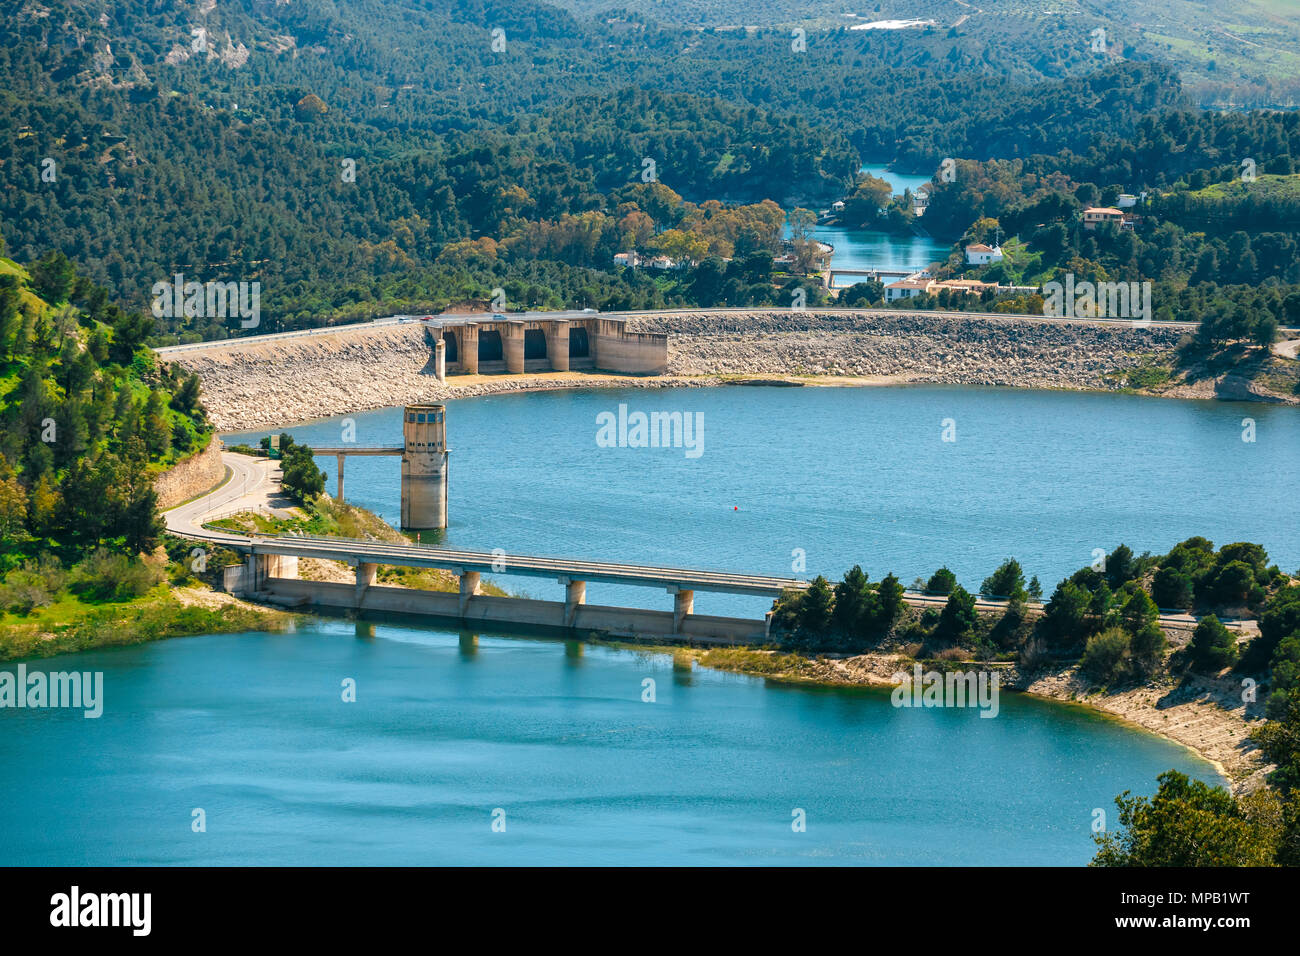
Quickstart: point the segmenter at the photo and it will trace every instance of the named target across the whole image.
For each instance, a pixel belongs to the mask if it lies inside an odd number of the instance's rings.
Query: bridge
[[[246,534],[203,527],[217,518],[255,509],[273,483],[274,461],[227,453],[222,455],[231,475],[218,490],[164,513],[168,529],[173,534],[237,551],[244,561],[223,571],[223,586],[229,592],[287,607],[387,614],[439,620],[458,626],[478,624],[497,630],[525,629],[561,634],[600,632],[619,637],[690,640],[705,643],[763,643],[767,636],[767,620],[695,614],[695,592],[711,592],[773,598],[788,588],[805,588],[807,580],[719,571],[453,549],[400,542],[293,535]],[[586,597],[587,583],[630,585],[654,589],[672,596],[672,611],[589,604]],[[565,586],[564,602],[484,594],[480,585],[485,574],[553,580]],[[449,592],[387,586],[377,581],[379,566],[442,569],[458,577],[458,590]],[[298,578],[300,558],[342,562],[355,569],[352,583],[317,581]]]
[[[854,282],[841,285],[836,283],[836,277],[852,277],[854,281],[871,280],[878,280],[884,282],[904,279],[927,267],[922,266],[915,269],[903,270],[878,269],[862,270],[840,269],[829,269],[827,275],[827,289],[841,289],[850,287]]]

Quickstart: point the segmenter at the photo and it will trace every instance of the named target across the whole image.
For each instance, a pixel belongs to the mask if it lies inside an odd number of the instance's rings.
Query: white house
[[[927,277],[923,278],[912,276],[885,286],[885,301],[890,302],[905,298],[918,296],[928,291],[934,280]]]
[[[639,265],[639,257],[635,251],[616,253],[613,258],[614,264],[618,266],[635,267]]]
[[[967,246],[965,251],[968,264],[975,265],[983,265],[1004,260],[1004,255],[1000,247],[993,247],[980,243],[975,243]]]

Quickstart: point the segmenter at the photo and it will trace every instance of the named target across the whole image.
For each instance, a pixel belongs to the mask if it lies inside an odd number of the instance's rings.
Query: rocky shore
[[[742,314],[668,313],[630,320],[629,330],[669,333],[669,374],[650,378],[578,373],[547,373],[518,376],[454,376],[443,386],[433,377],[430,347],[419,325],[364,327],[269,341],[245,340],[165,356],[202,377],[204,399],[214,424],[221,430],[251,429],[407,403],[540,388],[708,385],[737,378],[796,379],[829,384],[931,383],[1104,390],[1122,388],[1124,372],[1139,365],[1170,362],[1180,329],[1095,326],[990,315],[972,318],[756,309]]]

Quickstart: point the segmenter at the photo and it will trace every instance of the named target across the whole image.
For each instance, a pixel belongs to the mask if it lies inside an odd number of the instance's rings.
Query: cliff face
[[[716,376],[838,376],[870,381],[991,385],[1112,390],[1119,387],[1123,371],[1142,364],[1171,364],[1181,329],[1102,327],[993,316],[972,318],[759,310],[730,314],[668,313],[629,320],[628,329],[669,335],[669,374],[656,378],[626,379],[615,376],[556,373],[528,376],[453,376],[445,387],[433,375],[430,347],[419,325],[365,327],[265,341],[249,339],[164,356],[202,377],[204,402],[215,425],[224,430],[277,425],[408,403],[527,388],[564,386],[710,384]]]

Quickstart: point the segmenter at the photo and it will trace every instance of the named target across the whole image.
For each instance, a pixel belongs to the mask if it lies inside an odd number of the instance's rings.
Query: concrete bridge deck
[[[245,563],[227,569],[227,586],[237,592],[291,604],[434,617],[506,629],[519,624],[566,632],[589,630],[636,637],[659,637],[730,643],[760,643],[767,640],[767,621],[694,614],[694,591],[725,593],[771,598],[785,590],[807,588],[808,580],[730,572],[440,548],[432,545],[296,535],[251,535],[205,528],[202,524],[224,515],[257,508],[269,485],[266,462],[227,452],[222,456],[231,474],[221,487],[164,513],[170,533],[223,546],[245,554]],[[661,589],[673,595],[673,610],[659,611],[586,604],[586,582],[625,584]],[[564,602],[492,597],[480,593],[481,574],[514,575],[549,578],[565,585]],[[379,565],[434,568],[450,571],[459,578],[459,594],[380,586],[375,576]],[[297,579],[297,559],[313,558],[343,562],[355,568],[355,585]],[[1164,627],[1192,628],[1199,617],[1188,612],[1161,609],[1159,623]],[[948,598],[909,590],[903,596],[908,605],[941,608]],[[981,595],[976,597],[977,610],[993,613],[1006,609],[1007,601]],[[1030,614],[1043,613],[1041,602],[1028,603]],[[1230,628],[1242,629],[1244,622],[1224,621]]]
[[[442,549],[432,545],[402,544],[353,539],[281,535],[272,536],[258,535],[232,546],[252,554],[288,556],[363,563],[443,569],[461,575],[466,573],[523,575],[561,580],[645,586],[674,591],[697,591],[775,597],[788,588],[807,588],[808,580],[737,573],[510,554]]]

